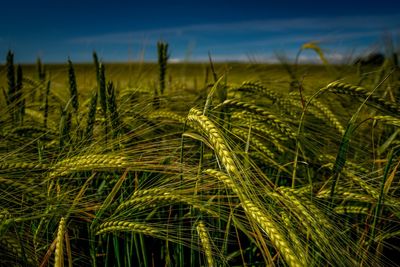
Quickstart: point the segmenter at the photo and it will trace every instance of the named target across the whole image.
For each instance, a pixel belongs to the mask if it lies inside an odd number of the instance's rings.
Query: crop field
[[[159,41],[157,63],[105,63],[93,52],[93,63],[78,64],[66,58],[65,64],[18,65],[11,50],[4,56],[6,63],[0,67],[0,232],[0,266],[284,266],[297,267],[320,266],[396,266],[394,255],[399,254],[400,218],[399,166],[400,162],[400,73],[397,56],[385,58],[382,64],[329,64],[316,44],[307,44],[300,48],[319,55],[322,65],[308,65],[282,60],[281,64],[239,63],[194,63],[168,63],[168,44]]]

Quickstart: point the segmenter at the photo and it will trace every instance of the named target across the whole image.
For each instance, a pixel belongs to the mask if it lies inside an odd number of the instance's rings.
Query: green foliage
[[[14,67],[12,51],[7,54],[7,63],[2,83],[5,100],[0,110],[0,265],[27,266],[65,265],[118,266],[393,266],[393,253],[400,248],[396,241],[400,233],[399,165],[400,121],[397,104],[399,71],[388,63],[378,67],[378,71],[364,70],[356,66],[342,66],[349,72],[341,81],[333,81],[342,70],[339,65],[332,70],[319,47],[309,44],[300,49],[311,49],[318,53],[326,66],[283,65],[278,66],[210,63],[211,67],[198,64],[189,65],[184,73],[181,65],[168,65],[168,72],[173,78],[166,91],[165,79],[168,51],[167,43],[158,43],[159,66],[145,64],[138,69],[138,80],[134,83],[123,65],[107,65],[107,78],[104,65],[93,52],[94,67],[68,63],[68,84],[60,66],[46,65],[53,77],[43,75],[41,61],[37,68]],[[214,81],[201,88],[190,82],[202,78],[210,67]],[[25,98],[28,90],[43,90],[43,99]]]

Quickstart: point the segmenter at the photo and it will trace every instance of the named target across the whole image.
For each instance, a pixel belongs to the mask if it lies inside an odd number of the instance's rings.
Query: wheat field
[[[395,255],[399,250],[400,220],[399,174],[400,156],[400,72],[396,57],[387,57],[382,65],[374,66],[359,64],[333,65],[326,60],[321,49],[314,44],[305,44],[299,50],[311,49],[320,56],[322,65],[308,65],[286,62],[275,65],[248,63],[169,63],[168,43],[158,42],[158,63],[109,64],[102,62],[94,52],[92,64],[74,64],[72,59],[67,59],[65,64],[47,65],[39,60],[37,65],[17,65],[12,51],[7,52],[5,65],[1,66],[0,135],[0,266],[305,266],[396,266]]]

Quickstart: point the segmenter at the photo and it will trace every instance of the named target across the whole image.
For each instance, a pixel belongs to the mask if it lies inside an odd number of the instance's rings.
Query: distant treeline
[[[383,64],[386,58],[387,59],[393,60],[394,65],[397,66],[398,66],[398,53],[394,52],[391,56],[386,56],[382,53],[378,52],[373,52],[375,53],[371,53],[366,56],[356,58],[354,62],[354,64],[368,65],[371,66],[379,66]]]

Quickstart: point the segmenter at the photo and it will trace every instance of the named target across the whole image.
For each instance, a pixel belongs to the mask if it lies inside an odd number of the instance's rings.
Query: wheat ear
[[[64,236],[66,224],[65,219],[63,216],[60,220],[57,235],[57,239],[55,253],[55,262],[54,266],[57,267],[63,267],[64,264],[63,247]]]
[[[207,229],[203,221],[199,221],[197,224],[196,229],[198,234],[203,248],[206,256],[208,266],[211,267],[215,266],[214,263],[214,261],[212,255],[212,249],[210,237],[208,233]]]

